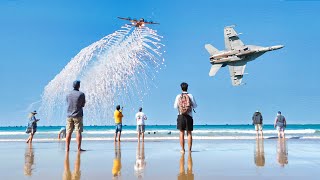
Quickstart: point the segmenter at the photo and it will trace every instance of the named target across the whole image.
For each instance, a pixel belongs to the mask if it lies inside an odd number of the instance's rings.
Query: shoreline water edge
[[[250,125],[195,125],[193,133],[194,139],[202,140],[219,139],[255,139],[255,133],[254,126]],[[320,124],[308,124],[302,125],[297,124],[293,125],[289,125],[285,131],[287,139],[320,139]],[[178,139],[179,130],[178,132],[175,125],[147,125],[145,136],[146,140],[169,140]],[[97,140],[113,140],[114,130],[114,126],[84,126],[83,139],[84,141]],[[0,127],[0,141],[24,141],[27,136],[25,132],[26,127],[21,126],[19,127]],[[55,141],[62,126],[39,126],[34,141]],[[132,125],[123,126],[123,140],[136,140],[136,126]],[[273,127],[273,125],[263,125],[264,139],[272,139],[277,137],[277,132]]]

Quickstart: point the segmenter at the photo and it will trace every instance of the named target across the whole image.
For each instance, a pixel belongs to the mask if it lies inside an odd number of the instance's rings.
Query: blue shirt
[[[68,105],[67,112],[67,116],[70,117],[83,117],[83,108],[85,104],[85,94],[82,92],[78,90],[73,90],[68,94],[66,98]]]
[[[33,114],[29,119],[29,120],[27,129],[31,130],[27,133],[33,132],[36,132],[37,130],[37,122],[40,120],[36,119],[36,118]]]

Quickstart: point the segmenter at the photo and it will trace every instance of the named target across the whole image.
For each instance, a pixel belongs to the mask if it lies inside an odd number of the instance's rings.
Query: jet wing
[[[216,64],[212,65],[212,66],[210,70],[209,75],[210,76],[215,76],[215,75],[219,69],[220,69],[223,64]]]
[[[246,66],[246,62],[237,62],[235,63],[229,64],[228,67],[229,65],[229,70],[232,83],[233,86],[237,86],[242,84],[241,83],[244,72]]]
[[[242,41],[240,40],[238,35],[234,29],[233,26],[228,26],[230,27],[225,27],[224,30],[225,47],[228,50],[234,50],[242,48],[244,45]]]
[[[212,56],[220,52],[219,51],[219,50],[214,47],[210,44],[206,44],[205,47],[208,52],[209,52],[210,56]]]

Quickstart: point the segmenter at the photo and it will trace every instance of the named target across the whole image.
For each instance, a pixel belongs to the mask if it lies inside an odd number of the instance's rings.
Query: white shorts
[[[137,125],[137,132],[142,133],[146,132],[145,131],[145,125]]]
[[[284,131],[285,127],[283,126],[278,126],[275,128],[279,131]]]
[[[263,127],[262,129],[262,124],[255,124],[255,130],[258,131],[262,131]]]

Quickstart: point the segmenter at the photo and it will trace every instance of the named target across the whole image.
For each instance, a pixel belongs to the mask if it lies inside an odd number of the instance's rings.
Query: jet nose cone
[[[277,46],[272,46],[272,49],[275,50],[280,49],[284,47],[284,45],[275,45]]]

